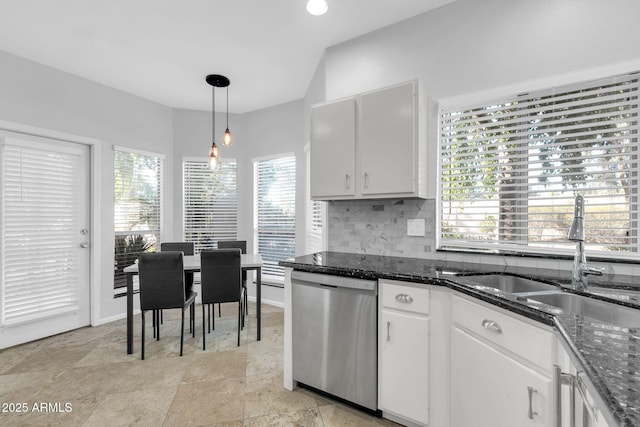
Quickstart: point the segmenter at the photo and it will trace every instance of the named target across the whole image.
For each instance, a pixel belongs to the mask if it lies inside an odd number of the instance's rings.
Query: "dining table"
[[[257,341],[261,341],[261,271],[263,262],[261,254],[241,254],[241,267],[243,271],[252,270],[256,270],[256,306],[257,328]],[[126,292],[127,304],[126,316],[127,320],[127,354],[133,354],[133,314],[134,276],[138,274],[138,264],[136,263],[126,267],[124,270],[126,276],[127,288]],[[190,256],[184,256],[184,272],[192,274],[200,271],[200,255],[192,255]]]

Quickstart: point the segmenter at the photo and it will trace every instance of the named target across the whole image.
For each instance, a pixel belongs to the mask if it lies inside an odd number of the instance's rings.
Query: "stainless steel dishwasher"
[[[292,271],[292,309],[293,379],[299,383],[330,394],[373,411],[377,411],[377,281],[297,271]]]

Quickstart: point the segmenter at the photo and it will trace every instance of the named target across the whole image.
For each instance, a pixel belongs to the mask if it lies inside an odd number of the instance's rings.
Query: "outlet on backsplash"
[[[407,219],[407,236],[425,237],[425,222],[424,218],[420,218],[416,219]]]

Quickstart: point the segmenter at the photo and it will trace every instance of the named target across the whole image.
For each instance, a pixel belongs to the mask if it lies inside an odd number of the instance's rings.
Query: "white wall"
[[[93,249],[100,252],[99,279],[99,305],[91,317],[103,320],[121,316],[125,311],[125,298],[113,299],[114,238],[113,233],[113,161],[112,146],[116,145],[165,154],[165,200],[173,199],[173,182],[169,177],[173,175],[172,109],[6,53],[0,52],[0,120],[13,122],[100,140],[97,149],[101,160],[99,179],[102,191],[99,195],[100,223],[97,230],[93,230]],[[164,224],[173,224],[173,212],[169,209],[164,210]]]
[[[640,14],[640,2],[633,0],[542,0],[535,1],[514,0],[458,0],[454,3],[330,48],[325,53],[327,98],[329,100],[419,77],[430,97],[437,99],[497,87],[640,57],[638,18]]]

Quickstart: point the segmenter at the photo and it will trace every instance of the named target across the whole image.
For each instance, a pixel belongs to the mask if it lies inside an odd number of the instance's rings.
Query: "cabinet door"
[[[355,189],[355,99],[347,99],[313,107],[311,113],[310,174],[311,198],[321,198],[336,196],[354,196]]]
[[[417,169],[417,135],[415,82],[409,83],[362,95],[361,102],[361,132],[359,140],[358,153],[360,161],[359,177],[360,181],[359,187],[363,195],[412,193],[416,191]]]
[[[552,388],[551,380],[456,327],[451,328],[451,379],[450,390],[451,426],[476,426],[509,427],[532,426],[550,426],[550,414],[549,407]],[[531,395],[532,411],[538,413],[529,419],[529,397],[528,386],[537,391]]]
[[[404,418],[408,418],[426,425],[428,421],[428,351],[429,319],[419,316],[382,310],[381,359],[382,366],[380,383],[382,388],[381,397],[383,411],[389,411]]]

